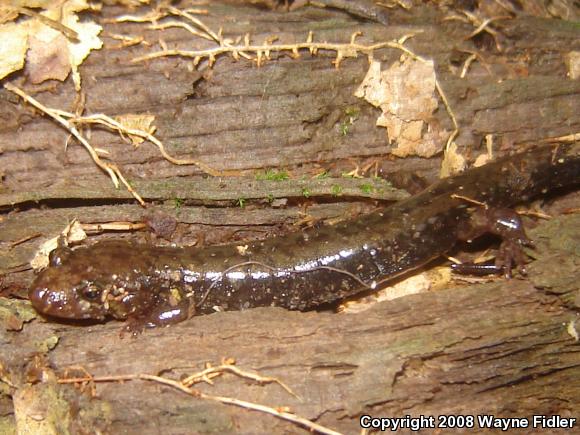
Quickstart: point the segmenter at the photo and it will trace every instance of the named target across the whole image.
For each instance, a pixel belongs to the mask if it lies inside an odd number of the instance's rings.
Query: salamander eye
[[[83,297],[88,300],[93,301],[94,301],[100,298],[101,294],[101,290],[98,286],[94,284],[88,283],[81,291]]]

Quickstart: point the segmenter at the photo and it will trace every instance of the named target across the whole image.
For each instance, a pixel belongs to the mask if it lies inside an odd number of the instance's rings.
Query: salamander
[[[478,168],[472,168],[459,175],[438,181],[419,194],[366,215],[331,226],[316,227],[281,237],[252,242],[242,246],[236,244],[204,247],[159,247],[123,241],[105,241],[75,249],[59,248],[51,255],[51,264],[37,276],[30,288],[29,295],[34,308],[44,315],[68,319],[129,319],[132,327],[168,325],[188,318],[192,315],[265,306],[278,306],[293,310],[307,310],[351,296],[364,290],[373,290],[382,284],[423,265],[451,250],[459,239],[469,239],[487,231],[505,237],[499,266],[510,269],[513,261],[521,262],[520,246],[528,242],[516,215],[505,208],[555,189],[580,183],[580,145],[544,146],[500,159]],[[477,200],[486,206],[475,205]]]

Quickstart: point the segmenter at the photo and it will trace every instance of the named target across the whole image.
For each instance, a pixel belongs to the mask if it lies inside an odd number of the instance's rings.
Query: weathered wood
[[[397,201],[410,196],[404,191],[396,189],[383,179],[335,178],[291,180],[265,180],[224,178],[226,179],[214,178],[210,179],[182,180],[169,179],[148,181],[150,180],[137,181],[133,186],[146,201],[161,201],[169,199],[215,204],[220,202],[237,203],[239,199],[250,200],[272,200],[282,198],[336,197],[348,198],[353,197],[377,199],[388,201]],[[0,200],[0,206],[16,206],[23,203],[46,200],[77,200],[82,199],[91,200],[132,199],[133,197],[128,191],[114,188],[110,183],[102,183],[96,186],[89,180],[76,179],[74,183],[65,182],[35,191],[26,191],[4,194]]]
[[[528,417],[534,414],[580,415],[580,376],[578,346],[566,329],[580,308],[577,214],[545,223],[530,235],[538,244],[527,278],[450,288],[376,304],[363,313],[291,312],[273,308],[200,316],[170,328],[148,331],[135,339],[119,337],[120,323],[83,327],[35,320],[14,331],[30,315],[28,302],[11,300],[21,311],[0,298],[1,379],[18,387],[5,389],[14,402],[1,395],[2,427],[11,428],[13,405],[22,413],[32,398],[31,416],[47,416],[46,402],[59,412],[63,427],[77,433],[88,427],[110,433],[300,433],[296,426],[268,416],[189,397],[173,389],[144,381],[99,384],[93,400],[69,386],[27,383],[39,373],[32,368],[50,366],[61,375],[68,366],[81,366],[95,376],[136,373],[162,374],[172,378],[201,370],[207,361],[217,365],[223,357],[235,357],[238,367],[281,379],[301,397],[300,401],[275,384],[262,385],[227,375],[199,390],[275,406],[288,406],[299,415],[345,433],[357,433],[360,414],[395,417],[407,415],[482,414]],[[105,50],[93,53],[81,67],[87,113],[150,113],[156,117],[157,134],[174,157],[198,159],[218,169],[244,170],[246,178],[205,179],[197,166],[175,166],[164,160],[154,146],[144,143],[137,150],[112,133],[93,128],[91,143],[110,150],[111,157],[156,210],[172,214],[181,222],[180,243],[194,243],[199,232],[209,244],[237,240],[231,233],[242,229],[244,238],[283,233],[306,212],[315,219],[344,217],[375,205],[356,201],[385,198],[382,183],[371,179],[311,179],[312,175],[329,169],[333,177],[390,152],[385,132],[374,125],[379,112],[351,95],[366,74],[367,58],[345,59],[336,70],[329,52],[296,60],[276,55],[261,68],[223,56],[211,70],[190,71],[188,61],[176,57],[133,64],[128,61],[153,49],[146,46],[112,49],[117,42],[107,38]],[[373,43],[418,33],[406,44],[418,54],[435,60],[438,78],[462,129],[457,142],[468,155],[481,154],[480,143],[486,134],[494,134],[499,153],[517,144],[578,132],[580,124],[580,81],[566,79],[565,53],[580,49],[578,27],[562,21],[520,17],[498,23],[506,52],[480,51],[482,61],[475,62],[464,80],[458,77],[457,53],[462,49],[479,50],[466,36],[474,29],[464,24],[443,21],[444,13],[431,6],[389,12],[389,26],[363,21],[335,9],[306,8],[284,13],[211,2],[205,23],[231,37],[251,32],[252,40],[261,42],[274,33],[283,41],[304,41],[311,29],[316,40],[348,42],[353,32],[364,31],[358,42]],[[22,295],[33,274],[10,273],[27,263],[41,241],[56,234],[74,217],[86,222],[139,221],[148,211],[134,204],[126,191],[114,189],[77,143],[64,148],[68,134],[2,89],[0,93],[0,211],[0,266],[6,291]],[[400,170],[434,179],[440,160],[413,159],[389,160],[383,166],[388,177]],[[74,100],[71,83],[57,84],[54,92],[19,84],[47,106],[69,110]],[[136,24],[104,24],[108,33],[141,35],[155,44],[160,34]],[[256,180],[254,171],[272,167],[290,170],[291,180],[283,182]],[[182,30],[167,30],[162,39],[171,47],[191,48],[191,37]],[[347,108],[357,108],[359,117],[344,136],[339,128]],[[383,49],[373,56],[389,64],[400,57],[399,50]],[[451,129],[450,119],[441,105],[432,122]],[[270,208],[270,198],[290,198],[285,208]],[[567,197],[566,208],[578,208],[578,193]],[[105,7],[102,15],[109,18],[127,11]],[[42,236],[12,247],[11,243],[37,232]],[[251,200],[243,210],[235,205],[239,198]],[[331,187],[339,183],[342,196]]]

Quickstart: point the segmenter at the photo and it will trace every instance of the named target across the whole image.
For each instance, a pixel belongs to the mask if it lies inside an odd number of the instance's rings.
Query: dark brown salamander
[[[59,249],[53,254],[51,266],[39,274],[30,289],[30,298],[34,307],[43,314],[67,319],[131,319],[134,325],[164,325],[182,320],[192,315],[223,310],[239,310],[261,306],[279,306],[295,310],[305,310],[376,287],[381,283],[423,265],[451,249],[459,238],[476,236],[484,230],[510,236],[511,248],[503,250],[503,262],[510,270],[514,251],[513,247],[527,242],[514,213],[484,211],[463,198],[480,201],[491,207],[507,207],[551,190],[580,183],[580,145],[543,147],[502,159],[436,183],[418,195],[365,216],[333,226],[325,226],[241,246],[232,245],[197,248],[156,247],[113,240],[75,249]],[[499,226],[490,225],[485,216],[493,216]],[[466,232],[466,222],[475,223],[475,228]]]

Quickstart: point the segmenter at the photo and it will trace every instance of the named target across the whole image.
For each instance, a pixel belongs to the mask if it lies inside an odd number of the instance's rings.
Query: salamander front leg
[[[127,322],[123,330],[130,333],[135,336],[142,332],[146,328],[165,327],[188,319],[195,314],[195,306],[188,298],[184,298],[179,301],[164,300],[160,303],[150,305],[149,308],[142,311],[134,313],[127,317]]]

